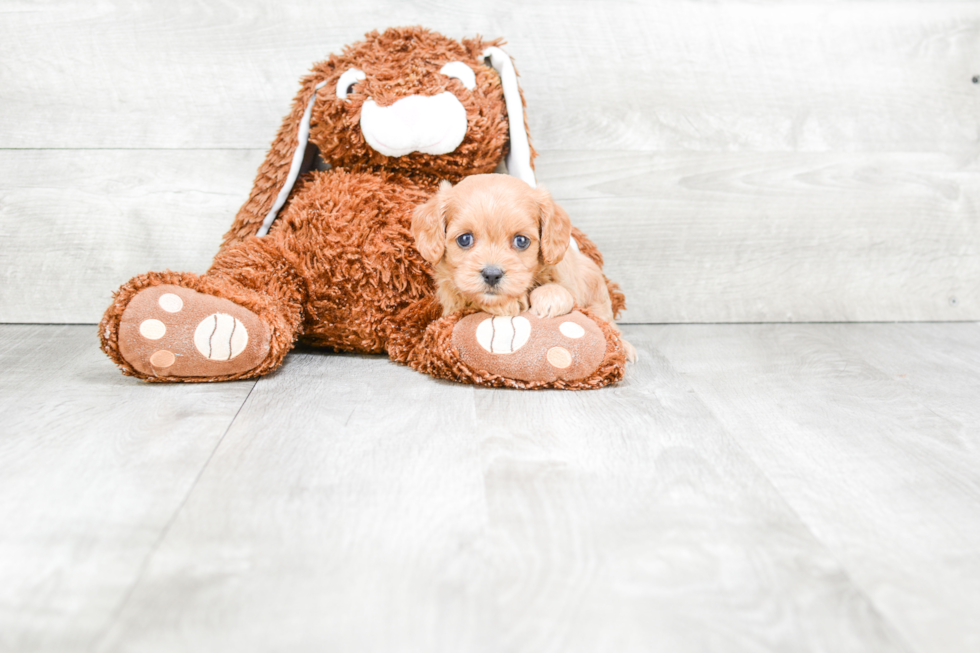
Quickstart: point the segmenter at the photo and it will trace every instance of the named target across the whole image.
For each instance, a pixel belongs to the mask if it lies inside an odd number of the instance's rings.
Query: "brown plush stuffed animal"
[[[436,193],[441,179],[456,183],[468,175],[492,172],[506,158],[508,172],[534,186],[533,162],[514,65],[495,40],[467,39],[459,42],[417,26],[376,32],[312,68],[259,171],[253,188],[207,273],[150,272],[133,278],[118,290],[100,325],[101,346],[125,374],[151,381],[215,381],[254,377],[276,369],[297,340],[338,350],[388,354],[392,359],[437,377],[486,385],[527,388],[596,388],[622,378],[625,360],[621,341],[611,325],[583,309],[558,318],[539,319],[530,314],[493,320],[485,313],[443,315],[434,294],[429,265],[416,251],[410,229],[413,210]],[[601,257],[593,243],[573,227],[573,244],[601,266]],[[609,284],[617,314],[625,302],[614,284]],[[582,328],[560,327],[570,321]]]

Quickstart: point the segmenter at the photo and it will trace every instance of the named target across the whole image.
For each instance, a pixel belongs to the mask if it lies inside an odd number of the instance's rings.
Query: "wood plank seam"
[[[144,558],[132,582],[106,621],[99,635],[94,638],[90,650],[97,650],[122,612],[142,580],[153,557],[164,540],[197,486],[200,480],[246,404],[251,396],[256,386],[263,379],[256,379],[219,439],[198,472],[186,493],[162,529],[156,540]]]
[[[840,572],[845,575],[850,584],[864,599],[873,611],[876,617],[891,628],[892,633],[910,653],[916,650],[898,624],[891,619],[876,602],[865,586],[856,579],[846,562],[835,551],[831,544],[820,537],[814,529],[758,462],[749,450],[744,447],[737,436],[729,430],[711,407],[707,405],[698,389],[689,385],[695,393],[705,410],[717,420],[720,428],[725,431],[733,442],[766,482],[775,495],[779,496],[786,508],[806,530],[827,556],[835,562]]]

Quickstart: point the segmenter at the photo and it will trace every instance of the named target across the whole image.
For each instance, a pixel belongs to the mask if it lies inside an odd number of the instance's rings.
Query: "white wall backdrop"
[[[608,273],[628,294],[627,322],[980,320],[980,83],[980,2],[626,2],[404,2],[395,0],[266,2],[256,0],[177,2],[78,0],[47,2],[1,0],[0,5],[0,322],[97,322],[114,289],[132,275],[152,269],[206,270],[303,75],[311,64],[376,28],[419,23],[453,36],[503,36],[522,76],[533,140],[540,153],[538,176],[605,253]]]

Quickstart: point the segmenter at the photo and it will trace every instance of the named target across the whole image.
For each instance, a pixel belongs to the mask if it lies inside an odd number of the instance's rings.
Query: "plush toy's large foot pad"
[[[137,371],[148,376],[161,377],[222,377],[246,372],[258,366],[268,355],[270,347],[269,328],[256,314],[226,299],[215,297],[174,285],[160,285],[146,288],[132,297],[121,317],[118,336],[119,353]]]
[[[552,318],[539,318],[528,312],[515,317],[493,317],[484,313],[469,315],[458,322],[453,331],[452,341],[464,363],[474,370],[481,370],[505,377],[530,382],[573,381],[586,378],[598,368],[606,353],[606,340],[600,328],[590,319],[576,310],[566,315]]]

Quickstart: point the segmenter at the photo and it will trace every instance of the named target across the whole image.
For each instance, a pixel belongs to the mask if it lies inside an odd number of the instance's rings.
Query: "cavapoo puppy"
[[[436,195],[415,210],[412,225],[417,250],[433,267],[437,296],[446,315],[467,307],[473,307],[490,314],[515,316],[527,310],[542,318],[566,315],[576,306],[587,308],[613,325],[614,319],[608,288],[597,264],[570,245],[571,224],[567,214],[542,187],[532,188],[522,180],[504,174],[482,174],[466,177],[454,187],[447,181],[442,182]],[[636,360],[635,349],[623,339],[628,361]]]

